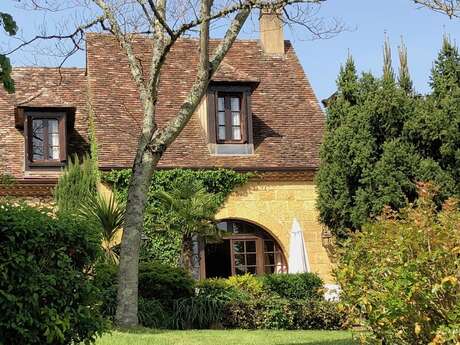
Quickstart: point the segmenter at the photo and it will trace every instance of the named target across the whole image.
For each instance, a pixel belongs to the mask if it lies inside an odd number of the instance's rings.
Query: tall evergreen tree
[[[385,205],[398,209],[417,198],[416,182],[421,181],[431,181],[440,187],[439,202],[451,195],[460,195],[460,58],[457,48],[445,39],[440,54],[434,65],[431,78],[432,94],[425,97],[415,95],[409,73],[406,48],[402,45],[399,50],[401,64],[397,82],[391,64],[391,52],[387,40],[384,46],[384,62],[383,75],[380,79],[364,73],[359,79],[351,58],[341,70],[338,80],[337,98],[327,107],[327,127],[321,151],[321,163],[317,178],[319,194],[318,203],[321,221],[339,236],[343,236],[348,229],[357,230],[370,218],[378,216]]]
[[[11,77],[12,67],[9,59],[5,54],[0,54],[0,82],[2,82],[5,89],[6,90],[11,93],[14,92],[15,88],[14,82]],[[15,35],[18,29],[16,23],[10,14],[6,13],[0,12],[0,25],[10,36]]]

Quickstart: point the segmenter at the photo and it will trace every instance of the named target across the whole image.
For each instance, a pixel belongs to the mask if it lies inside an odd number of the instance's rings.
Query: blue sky
[[[417,91],[427,93],[430,69],[440,47],[443,34],[449,34],[454,41],[460,42],[460,20],[450,20],[445,16],[423,9],[419,9],[409,0],[329,0],[322,6],[321,15],[325,17],[338,17],[350,28],[330,40],[310,40],[307,33],[299,27],[293,32],[286,30],[286,38],[291,39],[301,62],[319,99],[327,98],[335,89],[335,82],[340,66],[345,60],[350,50],[360,71],[370,71],[380,75],[382,66],[382,48],[385,32],[388,36],[393,49],[393,62],[397,68],[397,48],[402,36],[408,49],[410,69]],[[46,21],[54,21],[52,17],[44,18],[42,14],[34,14],[17,8],[17,2],[13,0],[1,0],[0,11],[5,11],[13,14],[25,36],[31,36],[37,26]],[[14,65],[30,65],[37,61],[41,64],[52,64],[53,61],[45,57],[35,58],[30,51],[23,51],[14,55],[12,59]],[[81,53],[69,60],[66,66],[84,66],[85,60],[84,54]],[[248,27],[243,36],[257,37]],[[2,38],[0,44],[4,44],[6,40]]]

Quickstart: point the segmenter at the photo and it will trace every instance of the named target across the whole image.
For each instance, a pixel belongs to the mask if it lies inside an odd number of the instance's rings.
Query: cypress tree
[[[398,209],[418,198],[416,185],[418,181],[431,181],[439,187],[438,203],[453,195],[460,196],[460,56],[456,47],[446,37],[439,55],[434,64],[431,77],[432,94],[423,97],[414,93],[407,61],[407,51],[403,43],[399,49],[400,65],[398,81],[394,76],[391,64],[391,51],[387,40],[384,46],[384,61],[383,76],[377,79],[368,73],[358,78],[353,64],[349,62],[341,70],[338,80],[337,98],[327,107],[327,127],[321,150],[321,163],[317,178],[319,196],[317,203],[320,214],[320,220],[338,236],[345,236],[347,230],[358,230],[365,223],[379,215],[385,205]]]
[[[15,87],[13,79],[11,77],[12,67],[9,59],[5,54],[0,54],[0,80],[3,84],[4,89],[10,93],[15,92]],[[8,35],[12,36],[16,34],[18,29],[16,23],[11,15],[7,13],[0,12],[0,25],[3,29]]]

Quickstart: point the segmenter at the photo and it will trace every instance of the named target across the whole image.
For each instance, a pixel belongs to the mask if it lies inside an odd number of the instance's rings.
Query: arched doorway
[[[212,278],[226,278],[232,275],[239,275],[247,273],[258,275],[287,272],[287,266],[285,256],[277,240],[261,227],[246,221],[231,219],[225,219],[218,223],[218,227],[223,233],[223,240],[215,243],[207,243],[202,251],[201,272],[201,277]]]

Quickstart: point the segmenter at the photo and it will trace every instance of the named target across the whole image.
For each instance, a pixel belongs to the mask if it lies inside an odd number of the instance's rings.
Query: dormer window
[[[26,168],[55,168],[62,167],[65,163],[67,156],[67,147],[66,143],[67,131],[66,127],[67,117],[67,110],[49,108],[45,109],[35,108],[33,109],[25,109],[21,110],[21,116],[24,120],[25,146],[25,150]]]
[[[252,87],[244,85],[216,84],[210,86],[207,96],[207,119],[201,122],[205,125],[208,140],[208,146],[211,153],[218,155],[245,155],[253,153],[252,115],[251,110],[251,97]]]

